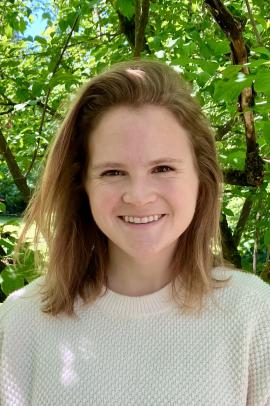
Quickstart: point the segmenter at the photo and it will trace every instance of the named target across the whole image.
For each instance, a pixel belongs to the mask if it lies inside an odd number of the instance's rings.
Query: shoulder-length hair
[[[210,126],[203,114],[199,105],[191,95],[190,88],[173,69],[157,61],[145,60],[134,60],[120,63],[93,78],[83,86],[69,110],[50,148],[44,172],[25,214],[25,225],[20,241],[20,245],[24,240],[27,232],[31,226],[35,225],[35,245],[41,237],[46,241],[48,253],[46,262],[44,283],[42,291],[42,310],[53,315],[61,313],[74,315],[74,302],[79,295],[85,303],[94,302],[108,282],[106,271],[108,260],[107,238],[96,225],[91,212],[84,184],[88,162],[88,144],[91,133],[105,112],[113,106],[142,106],[147,104],[161,106],[172,112],[180,124],[188,133],[199,180],[199,190],[195,214],[189,226],[179,239],[172,265],[173,272],[172,287],[174,299],[181,302],[181,308],[183,312],[202,309],[204,295],[213,293],[215,288],[225,286],[228,280],[216,280],[212,273],[215,257],[222,259],[219,227],[222,177],[217,158],[214,139]],[[181,282],[181,297],[176,287],[177,281]]]

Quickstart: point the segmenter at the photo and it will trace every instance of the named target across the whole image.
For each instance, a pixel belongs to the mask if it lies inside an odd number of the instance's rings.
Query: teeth
[[[140,217],[124,216],[123,218],[125,222],[140,224],[143,223],[147,223],[159,220],[162,216],[161,214],[159,215],[154,215],[146,217],[138,218]]]

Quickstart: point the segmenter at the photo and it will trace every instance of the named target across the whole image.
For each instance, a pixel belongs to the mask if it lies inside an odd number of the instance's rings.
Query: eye
[[[162,165],[163,166],[159,166],[154,169],[154,172],[167,172],[174,171],[174,169],[173,168],[168,166]]]
[[[108,176],[112,177],[121,175],[122,177],[123,173],[124,172],[117,170],[108,170],[104,172],[100,175],[103,176]]]

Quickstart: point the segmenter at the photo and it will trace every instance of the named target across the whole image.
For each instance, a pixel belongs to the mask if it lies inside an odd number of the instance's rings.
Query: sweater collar
[[[174,308],[177,305],[172,296],[172,286],[171,282],[159,290],[153,293],[141,296],[126,296],[113,291],[108,288],[107,293],[104,285],[100,296],[96,301],[96,306],[101,312],[114,317],[127,318],[131,319],[142,318],[153,315],[162,313]]]

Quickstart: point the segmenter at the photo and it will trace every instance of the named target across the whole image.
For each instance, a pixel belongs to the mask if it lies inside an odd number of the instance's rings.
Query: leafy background
[[[270,281],[270,265],[269,261],[270,245],[270,123],[269,119],[270,75],[269,67],[270,61],[270,3],[260,0],[230,1],[150,0],[95,0],[37,1],[5,0],[0,17],[0,220],[0,299],[4,299],[9,293],[35,278],[34,255],[30,243],[21,254],[22,265],[15,268],[12,256],[21,222],[20,217],[29,199],[43,165],[43,158],[49,143],[62,119],[76,89],[84,82],[112,63],[137,56],[161,60],[173,66],[192,85],[194,96],[198,98],[215,131],[217,149],[224,174],[224,197],[221,221],[222,238],[225,258],[236,266],[258,275],[266,281]],[[234,41],[237,34],[242,42],[245,56],[239,59]],[[250,141],[244,115],[249,112],[254,130]],[[248,91],[251,96],[246,106],[242,103]],[[235,22],[235,27],[228,27],[230,19]]]

